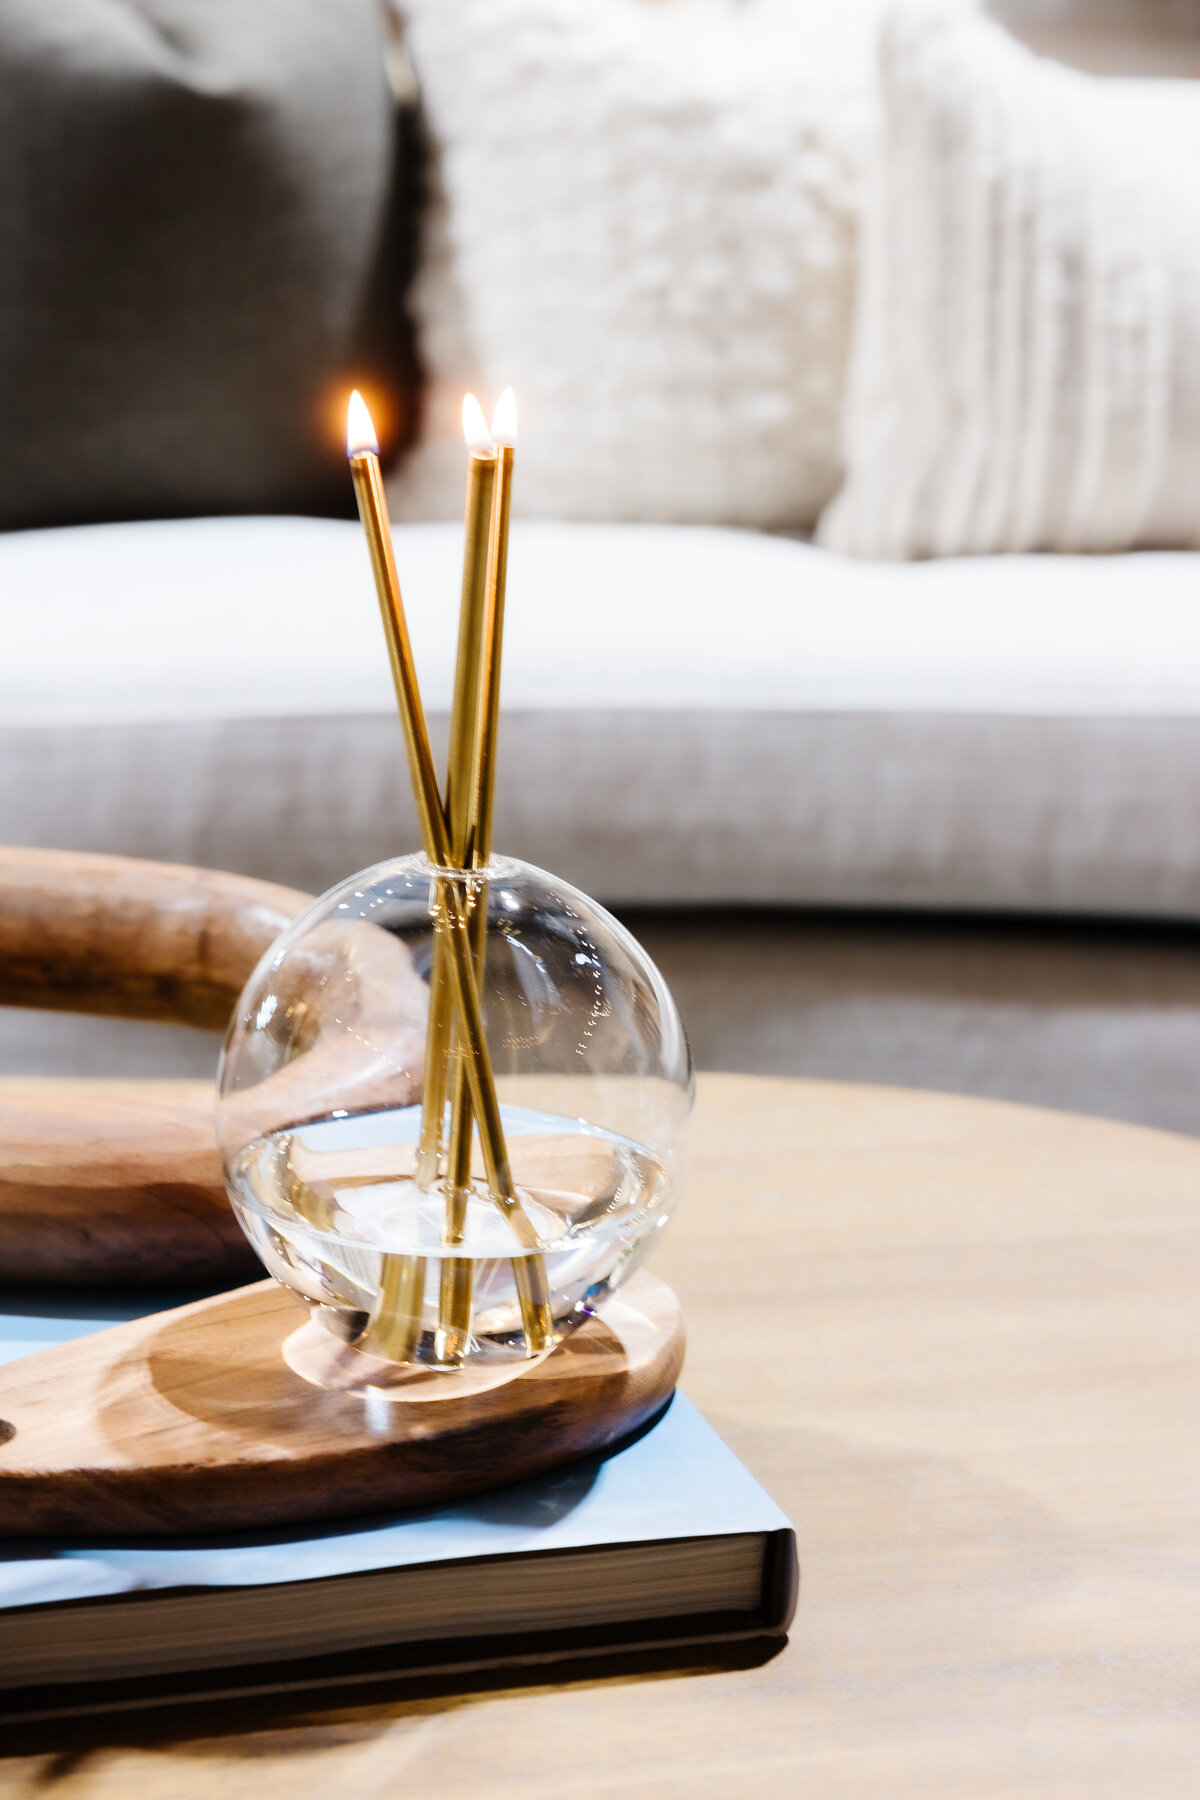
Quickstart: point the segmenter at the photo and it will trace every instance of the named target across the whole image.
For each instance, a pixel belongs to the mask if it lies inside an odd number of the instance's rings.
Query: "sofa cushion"
[[[912,557],[1029,550],[1112,551],[1137,547],[1200,547],[1200,83],[1096,79],[1039,59],[961,0],[906,0],[891,15],[881,36],[882,126],[870,192],[845,419],[846,482],[820,521],[820,538],[831,548],[863,556]]]
[[[696,521],[807,528],[838,481],[838,430],[854,277],[860,180],[872,107],[871,22],[880,0],[804,8],[778,33],[731,29],[708,41],[663,29],[662,8],[604,0],[390,0],[404,22],[435,150],[440,197],[414,299],[428,379],[425,439],[390,483],[394,506],[407,518],[449,517],[461,512],[461,394],[466,385],[493,395],[511,381],[521,401],[523,448],[517,512],[545,518]]]
[[[374,385],[378,413],[395,427],[406,404],[406,348],[391,264],[394,124],[374,0],[45,0],[4,0],[0,22],[0,526],[175,513],[347,508],[341,434],[345,389],[355,380]]]
[[[967,560],[896,566],[855,563],[795,541],[721,529],[524,523],[513,530],[495,843],[616,902],[811,903],[1014,908],[1200,917],[1200,558],[1184,553]],[[105,850],[227,867],[314,889],[417,841],[368,562],[354,524],[282,518],[180,521],[12,534],[0,540],[0,590],[8,597],[6,655],[0,673],[0,841]],[[396,549],[432,728],[444,742],[456,624],[461,526],[399,526]]]

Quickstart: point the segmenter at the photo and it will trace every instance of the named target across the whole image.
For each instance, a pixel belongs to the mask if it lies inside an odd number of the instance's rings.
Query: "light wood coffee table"
[[[685,1389],[795,1520],[801,1548],[803,1592],[789,1645],[760,1667],[590,1676],[550,1686],[444,1693],[265,1724],[209,1725],[181,1740],[128,1722],[0,1763],[0,1792],[15,1795],[310,1800],[407,1796],[528,1800],[574,1791],[617,1799],[818,1796],[820,1800],[1042,1796],[1127,1800],[1194,1795],[1200,1770],[1200,1143],[1142,1129],[1025,1108],[915,1092],[728,1076],[701,1078],[689,1193],[656,1265],[681,1293],[691,1328]]]

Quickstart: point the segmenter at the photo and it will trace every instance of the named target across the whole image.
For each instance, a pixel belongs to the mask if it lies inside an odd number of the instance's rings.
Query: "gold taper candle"
[[[421,700],[394,555],[378,455],[378,444],[370,414],[357,390],[348,402],[347,451],[361,521],[367,541],[404,736],[422,840],[427,858],[437,867],[447,867],[449,854],[447,828]]]
[[[485,865],[491,854],[492,823],[509,537],[511,497],[516,438],[515,400],[511,387],[503,392],[494,413],[492,432],[497,447],[494,492],[488,550],[486,626],[481,655],[481,689],[479,711],[479,740],[473,777],[470,811],[475,867]]]
[[[511,389],[506,389],[496,408],[491,431],[496,444],[495,483],[488,540],[484,629],[479,661],[478,723],[471,768],[468,835],[470,866],[482,869],[490,856],[511,493],[516,433],[515,400]],[[456,1070],[451,1094],[451,1124],[447,1158],[447,1213],[445,1237],[448,1244],[460,1242],[465,1221],[466,1184],[469,1172],[470,1114],[465,1082]],[[467,1259],[446,1259],[442,1264],[438,1342],[446,1361],[463,1352],[470,1313],[471,1265]],[[525,1272],[530,1304],[536,1305],[544,1319],[547,1338],[554,1327],[544,1266],[538,1258]],[[486,941],[487,894],[483,883],[473,919],[477,973],[481,978]]]
[[[402,724],[426,858],[435,869],[449,866],[449,836],[437,782],[394,557],[374,430],[366,407],[357,393],[352,397],[348,420],[348,454],[360,515],[367,539]],[[441,883],[440,897],[446,922],[447,957],[456,1022],[461,1034],[470,1096],[477,1120],[489,1193],[524,1249],[539,1250],[541,1241],[514,1193],[475,977],[466,909],[452,883]],[[544,1310],[537,1304],[527,1278],[519,1282],[524,1329],[531,1354],[543,1349],[548,1339]],[[532,1258],[517,1262],[518,1271]]]
[[[495,460],[494,448],[479,402],[469,393],[463,403],[463,429],[469,451],[465,514],[463,578],[447,772],[447,809],[454,865],[468,868],[480,691],[480,662],[485,629],[488,558]],[[449,1057],[449,992],[444,947],[435,938],[422,1132],[417,1167],[418,1184],[430,1187],[438,1174],[447,1087],[451,1090],[450,1129],[446,1152],[444,1184],[445,1216],[443,1240],[447,1247],[462,1245],[470,1196],[470,1168],[473,1119],[464,1071]],[[442,1260],[436,1350],[439,1362],[451,1366],[462,1363],[469,1349],[474,1270],[470,1258]],[[477,981],[482,982],[486,907],[473,907],[471,936]]]
[[[465,517],[465,542],[455,679],[451,713],[446,788],[446,807],[453,865],[467,866],[480,676],[480,659],[486,601],[489,533],[496,457],[485,419],[474,395],[466,395],[463,406],[463,427],[469,449]],[[435,940],[431,981],[421,1129],[416,1174],[417,1184],[428,1190],[438,1178],[451,1048],[451,996],[445,944],[440,933]]]
[[[469,458],[462,602],[448,764],[446,806],[456,867],[472,867],[471,834],[482,684],[482,654],[488,633],[490,550],[497,455],[481,409],[472,394],[464,400],[464,428],[471,451]]]

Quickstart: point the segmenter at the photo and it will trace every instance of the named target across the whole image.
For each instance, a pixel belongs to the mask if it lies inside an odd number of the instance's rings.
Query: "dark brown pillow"
[[[0,7],[0,524],[6,527],[125,517],[231,511],[348,510],[342,435],[347,386],[363,384],[397,437],[411,411],[411,368],[397,284],[397,127],[372,0],[7,0]]]

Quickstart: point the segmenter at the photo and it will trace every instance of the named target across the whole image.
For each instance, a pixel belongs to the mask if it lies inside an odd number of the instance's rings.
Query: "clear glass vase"
[[[316,1319],[357,1356],[360,1384],[386,1386],[403,1372],[514,1364],[547,1350],[583,1321],[638,1265],[675,1206],[692,1085],[689,1050],[677,1011],[660,973],[630,934],[602,907],[562,881],[517,861],[496,859],[481,872],[434,871],[420,855],[365,870],[320,898],[279,937],[246,984],[227,1035],[219,1076],[218,1128],[228,1190],[245,1232],[271,1274],[309,1301]],[[488,1055],[482,1059],[454,1003],[451,934],[457,932],[476,971]],[[486,1128],[489,1087],[500,1132]]]

